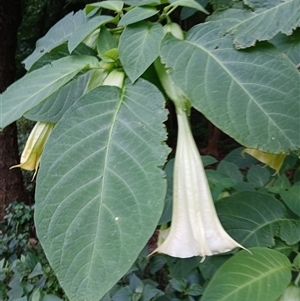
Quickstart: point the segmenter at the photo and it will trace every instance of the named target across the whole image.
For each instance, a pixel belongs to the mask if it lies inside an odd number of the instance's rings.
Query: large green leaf
[[[85,15],[83,11],[79,11],[73,15],[73,13],[70,13],[54,25],[47,33],[44,37],[38,40],[36,44],[36,48],[32,54],[26,58],[23,62],[25,65],[25,67],[28,71],[34,63],[45,54],[54,48],[58,46],[64,42],[68,40],[74,30],[81,24],[85,22]]]
[[[282,229],[284,235],[288,227],[290,227],[290,233],[296,233],[297,226],[293,220],[289,219],[285,208],[282,203],[270,195],[261,193],[254,191],[244,191],[235,194],[229,197],[216,202],[216,207],[218,214],[223,226],[230,235],[245,247],[269,247],[274,246],[275,242],[274,238],[278,235],[280,229]]]
[[[82,24],[74,30],[68,42],[68,49],[70,53],[87,37],[103,24],[104,24],[108,22],[114,18],[111,16],[107,16],[103,15],[101,16],[97,16],[91,19],[87,22]]]
[[[31,120],[38,121],[57,123],[61,118],[68,108],[80,98],[84,93],[90,78],[92,70],[79,76],[75,80],[71,81],[59,90],[46,99],[41,103],[26,113],[25,113],[24,117]]]
[[[212,19],[221,19],[223,27],[222,30],[229,32],[234,36],[233,41],[237,49],[246,48],[255,45],[256,41],[264,41],[272,38],[280,32],[287,35],[292,34],[293,30],[300,26],[300,0],[283,0],[256,1],[248,0],[247,2],[255,11],[246,11],[243,9],[230,9],[224,12],[216,14]],[[234,23],[231,22],[235,19]]]
[[[223,24],[217,22],[210,22],[196,26],[189,31],[186,41],[177,40],[168,34],[162,43],[161,54],[163,62],[171,69],[171,75],[174,81],[185,93],[195,108],[201,112],[220,129],[245,146],[272,153],[286,152],[300,147],[300,137],[298,128],[300,112],[299,97],[300,92],[299,73],[292,62],[278,50],[268,43],[263,43],[258,47],[247,50],[234,50],[230,35],[222,37],[218,36]]]
[[[257,300],[262,301],[273,301],[280,296],[289,283],[291,278],[291,264],[286,256],[276,251],[265,248],[252,248],[250,253],[246,251],[241,251],[224,263],[214,276],[205,289],[201,301],[252,301]]]
[[[127,82],[123,92],[115,87],[101,86],[92,90],[81,98],[67,111],[54,129],[44,151],[37,182],[35,218],[38,236],[49,260],[63,288],[71,301],[97,301],[127,272],[153,232],[161,215],[166,191],[166,182],[162,168],[169,150],[163,142],[167,138],[163,123],[167,116],[164,106],[163,96],[155,86],[144,80],[140,79],[133,85]]]
[[[119,47],[119,53],[120,59],[127,74],[132,82],[133,82],[142,75],[145,71],[158,56],[159,52],[159,47],[164,35],[163,29],[161,24],[157,23],[143,22],[127,26],[123,32],[120,38]]]
[[[47,65],[42,68],[29,73],[9,87],[1,96],[0,103],[0,129],[3,128],[21,117],[26,111],[30,110],[63,86],[79,73],[82,69],[98,65],[98,61],[95,57],[85,56],[69,56],[56,61],[49,65]]]

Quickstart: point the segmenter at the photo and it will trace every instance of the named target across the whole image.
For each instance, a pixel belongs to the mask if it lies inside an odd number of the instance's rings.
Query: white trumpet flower
[[[237,247],[244,248],[230,237],[223,228],[217,215],[201,158],[191,132],[187,115],[185,111],[177,108],[178,132],[177,148],[175,158],[174,168],[173,197],[173,210],[171,226],[168,230],[166,239],[163,242],[154,252],[164,253],[174,257],[185,258],[196,256],[202,256],[204,261],[205,256],[227,252]]]

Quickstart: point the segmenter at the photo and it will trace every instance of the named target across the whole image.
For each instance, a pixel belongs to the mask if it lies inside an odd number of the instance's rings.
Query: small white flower
[[[227,252],[237,247],[244,248],[230,237],[223,228],[217,215],[200,155],[191,132],[186,112],[177,108],[178,134],[177,147],[174,166],[173,207],[172,221],[171,226],[166,232],[167,236],[160,246],[154,252],[164,253],[174,257],[185,258],[196,256],[209,256],[215,254]]]

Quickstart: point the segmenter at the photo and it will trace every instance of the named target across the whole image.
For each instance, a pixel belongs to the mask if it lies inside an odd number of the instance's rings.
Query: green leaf
[[[38,60],[45,54],[56,47],[60,45],[64,42],[67,41],[75,29],[80,25],[85,22],[85,15],[82,10],[81,10],[74,14],[70,13],[54,25],[47,33],[44,37],[38,40],[36,44],[36,48],[32,54],[26,58],[23,62],[25,65],[26,70],[29,70],[34,63]]]
[[[41,165],[37,180],[35,219],[38,236],[49,261],[70,301],[97,301],[127,272],[154,231],[161,214],[166,190],[166,182],[161,168],[168,154],[169,150],[163,142],[167,137],[163,124],[167,116],[164,106],[163,96],[155,86],[141,79],[133,85],[127,82],[123,90],[109,86],[101,86],[92,90],[79,99],[63,116],[54,129],[48,141],[42,157]]]
[[[127,74],[132,82],[133,82],[142,75],[145,71],[159,55],[159,47],[164,35],[163,29],[161,24],[157,23],[141,22],[136,24],[127,26],[123,32],[120,37],[119,48],[119,53],[120,59]]]
[[[222,13],[217,13],[213,20],[220,19],[222,22],[223,30],[231,33],[234,37],[233,42],[237,49],[246,48],[255,45],[256,41],[262,41],[269,40],[280,32],[287,35],[291,35],[294,29],[300,26],[300,0],[288,0],[284,1],[278,0],[273,0],[269,1],[247,1],[248,3],[252,2],[258,4],[253,11],[247,11],[243,9],[230,9]],[[237,21],[232,24],[233,18]],[[288,16],[288,18],[282,17],[284,16]]]
[[[300,221],[298,218],[297,220],[287,219],[288,220],[283,220],[280,224],[280,230],[278,236],[289,245],[292,245],[298,243],[300,240]]]
[[[158,11],[156,8],[152,7],[136,7],[126,13],[122,18],[119,23],[118,26],[123,26],[139,22],[140,21],[144,20],[158,13]]]
[[[218,164],[217,171],[227,176],[231,179],[236,183],[242,182],[243,180],[243,176],[238,167],[238,166],[233,163],[229,162],[227,162],[224,160],[223,160]]]
[[[70,56],[66,42],[64,42],[64,43],[56,47],[49,52],[45,54],[33,64],[29,70],[29,72],[39,69],[48,64],[50,64],[54,61],[60,59],[64,57]],[[72,55],[80,55],[97,56],[97,52],[83,43],[80,43],[75,50],[74,50]]]
[[[280,195],[285,204],[295,213],[299,216],[300,216],[300,187],[299,185],[295,185],[285,190],[280,191]]]
[[[288,36],[285,35],[281,33],[277,34],[275,37],[270,40],[271,43],[288,56],[291,61],[296,65],[298,65],[300,61],[299,59],[300,57],[300,28],[297,28],[293,33],[292,35]]]
[[[214,157],[207,155],[203,156],[201,156],[201,159],[204,167],[214,164],[218,162]]]
[[[49,65],[47,65],[40,69],[31,72],[13,84],[1,95],[0,104],[0,130],[21,117],[24,113],[37,105],[67,83],[83,69],[89,67],[98,65],[98,61],[95,57],[85,56],[69,56],[56,61]]]
[[[38,121],[57,123],[61,118],[68,108],[84,94],[91,75],[91,71],[83,74],[68,83],[59,90],[46,99],[41,103],[29,111],[24,114],[24,117],[31,120]]]
[[[250,248],[251,254],[246,251],[241,251],[224,263],[207,286],[200,301],[251,301],[255,300],[274,301],[283,291],[291,280],[291,276],[290,263],[287,257],[276,251],[265,248]]]
[[[101,16],[97,16],[91,19],[86,23],[81,24],[80,26],[76,28],[74,32],[72,34],[68,42],[68,49],[70,53],[87,37],[102,25],[108,22],[114,18],[111,16],[107,16],[103,15]]]
[[[185,279],[173,279],[169,280],[170,283],[175,290],[179,292],[185,292],[188,284],[187,285],[187,280]]]
[[[121,12],[123,8],[124,4],[124,2],[122,1],[104,1],[95,3],[89,4],[87,4],[85,8],[86,12],[87,15],[89,13],[96,8],[104,8],[110,10],[112,10],[116,12]]]
[[[221,222],[227,232],[244,247],[252,247],[256,246],[261,247],[269,247],[275,245],[274,236],[278,233],[281,222],[287,220],[286,217],[287,213],[282,203],[270,195],[252,191],[243,191],[245,192],[240,192],[216,202],[216,208]]]
[[[252,184],[255,187],[264,187],[265,183],[266,185],[270,179],[271,175],[268,169],[260,165],[252,165],[248,171],[247,174],[247,178],[248,182]]]
[[[251,166],[252,165],[258,162],[257,161],[257,160],[248,154],[247,153],[243,153],[244,147],[238,147],[225,156],[223,160],[233,163],[239,167],[240,169]]]
[[[209,14],[209,13],[201,4],[194,0],[170,0],[168,1],[172,4],[170,6],[176,7],[177,6],[181,6],[190,8],[194,8],[195,9],[203,12],[207,14]]]
[[[161,4],[161,1],[159,0],[124,0],[124,4],[125,3],[129,5],[134,6],[151,5],[155,5],[153,6]]]
[[[174,163],[174,159],[170,159],[167,163],[164,169],[166,173],[167,183],[167,190],[165,198],[164,207],[164,209],[158,224],[160,225],[165,224],[171,221],[172,217],[172,213],[173,195],[173,179]]]
[[[176,40],[172,35],[167,35],[162,44],[161,54],[163,62],[170,68],[170,73],[176,85],[180,87],[191,101],[194,107],[202,113],[219,128],[243,145],[271,153],[278,153],[296,149],[300,147],[300,140],[298,128],[298,121],[300,114],[300,109],[298,98],[300,92],[299,73],[290,60],[270,44],[262,43],[254,49],[238,51],[233,48],[230,36],[219,37],[222,24],[218,22],[209,22],[193,27],[189,32],[185,41]]]
[[[117,48],[118,46],[116,39],[113,36],[104,25],[100,28],[100,32],[97,41],[97,50],[99,55],[101,59],[107,59],[105,55],[106,53],[112,49]]]

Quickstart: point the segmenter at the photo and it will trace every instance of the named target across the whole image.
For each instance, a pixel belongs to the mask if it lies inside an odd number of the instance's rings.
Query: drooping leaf
[[[119,26],[123,26],[139,22],[140,21],[144,20],[158,13],[158,11],[156,8],[152,7],[138,7],[138,6],[129,11],[123,16],[118,25]]]
[[[32,54],[26,58],[23,62],[25,65],[26,70],[29,70],[34,63],[45,54],[69,39],[74,30],[81,24],[85,22],[85,13],[81,10],[74,14],[70,13],[54,25],[47,33],[44,37],[38,40],[36,44],[36,48]]]
[[[280,296],[289,283],[291,278],[290,262],[286,256],[274,250],[263,248],[250,248],[251,254],[244,250],[238,253],[223,264],[214,276],[205,289],[201,301],[251,301],[256,300],[273,301]]]
[[[225,156],[223,160],[233,163],[239,167],[240,169],[251,166],[252,165],[258,162],[257,161],[257,160],[249,155],[245,153],[241,152],[245,149],[242,147],[240,147],[233,150],[227,155]]]
[[[74,30],[68,42],[68,49],[70,53],[87,37],[94,31],[101,26],[101,25],[106,23],[113,19],[113,17],[111,16],[107,16],[103,15],[101,16],[97,16],[91,19],[87,22],[82,24]]]
[[[218,22],[209,22],[194,27],[189,32],[185,41],[180,41],[169,35],[163,40],[161,51],[162,60],[170,70],[171,75],[176,85],[180,87],[191,101],[194,107],[201,112],[219,128],[245,146],[272,153],[282,153],[299,148],[300,144],[300,138],[298,128],[298,119],[300,115],[299,96],[300,92],[299,73],[291,61],[275,48],[269,44],[265,43],[254,49],[239,51],[233,48],[230,36],[219,37],[222,24]]]
[[[287,213],[284,206],[275,198],[270,195],[252,191],[244,191],[235,194],[229,197],[216,202],[216,208],[221,222],[227,232],[244,247],[268,247],[273,246],[275,242],[274,238],[277,234],[281,225],[281,223],[287,220]]]
[[[256,41],[265,41],[270,39],[280,32],[287,35],[291,35],[294,29],[300,26],[300,0],[288,0],[284,1],[278,0],[274,0],[270,1],[248,1],[246,2],[255,4],[255,10],[247,11],[243,9],[230,9],[215,15],[214,20],[219,19],[222,21],[223,28],[223,32],[226,31],[231,33],[234,37],[233,42],[236,48],[239,49],[246,48],[255,45]],[[236,22],[232,23],[234,18]],[[288,16],[288,18],[282,17],[283,16]]]
[[[59,90],[46,99],[41,103],[29,111],[25,113],[24,117],[31,120],[38,121],[57,123],[61,118],[68,108],[84,94],[87,85],[91,75],[91,71],[83,74],[74,80],[68,83],[63,87]]]
[[[163,96],[156,87],[140,78],[134,85],[127,82],[123,91],[115,87],[101,86],[92,90],[77,101],[64,115],[55,128],[45,148],[37,181],[35,218],[38,236],[50,262],[61,284],[71,301],[97,301],[127,272],[153,232],[161,215],[166,189],[166,182],[161,168],[169,151],[163,142],[167,138],[163,123],[167,115],[163,109],[164,105]]]
[[[285,35],[280,33],[270,40],[271,43],[288,56],[291,61],[297,66],[299,66],[300,62],[300,28],[297,28],[293,33],[292,35],[288,36]]]
[[[29,73],[9,87],[1,96],[0,103],[0,130],[21,117],[26,111],[30,110],[63,86],[79,73],[82,69],[98,65],[98,61],[95,57],[85,56],[69,56],[56,61],[51,64],[47,65],[42,68]]]
[[[157,23],[143,22],[127,26],[121,35],[119,45],[119,51],[120,59],[127,74],[132,82],[133,82],[145,72],[145,71],[157,57],[159,53],[159,47],[164,35],[163,29],[161,24]]]

